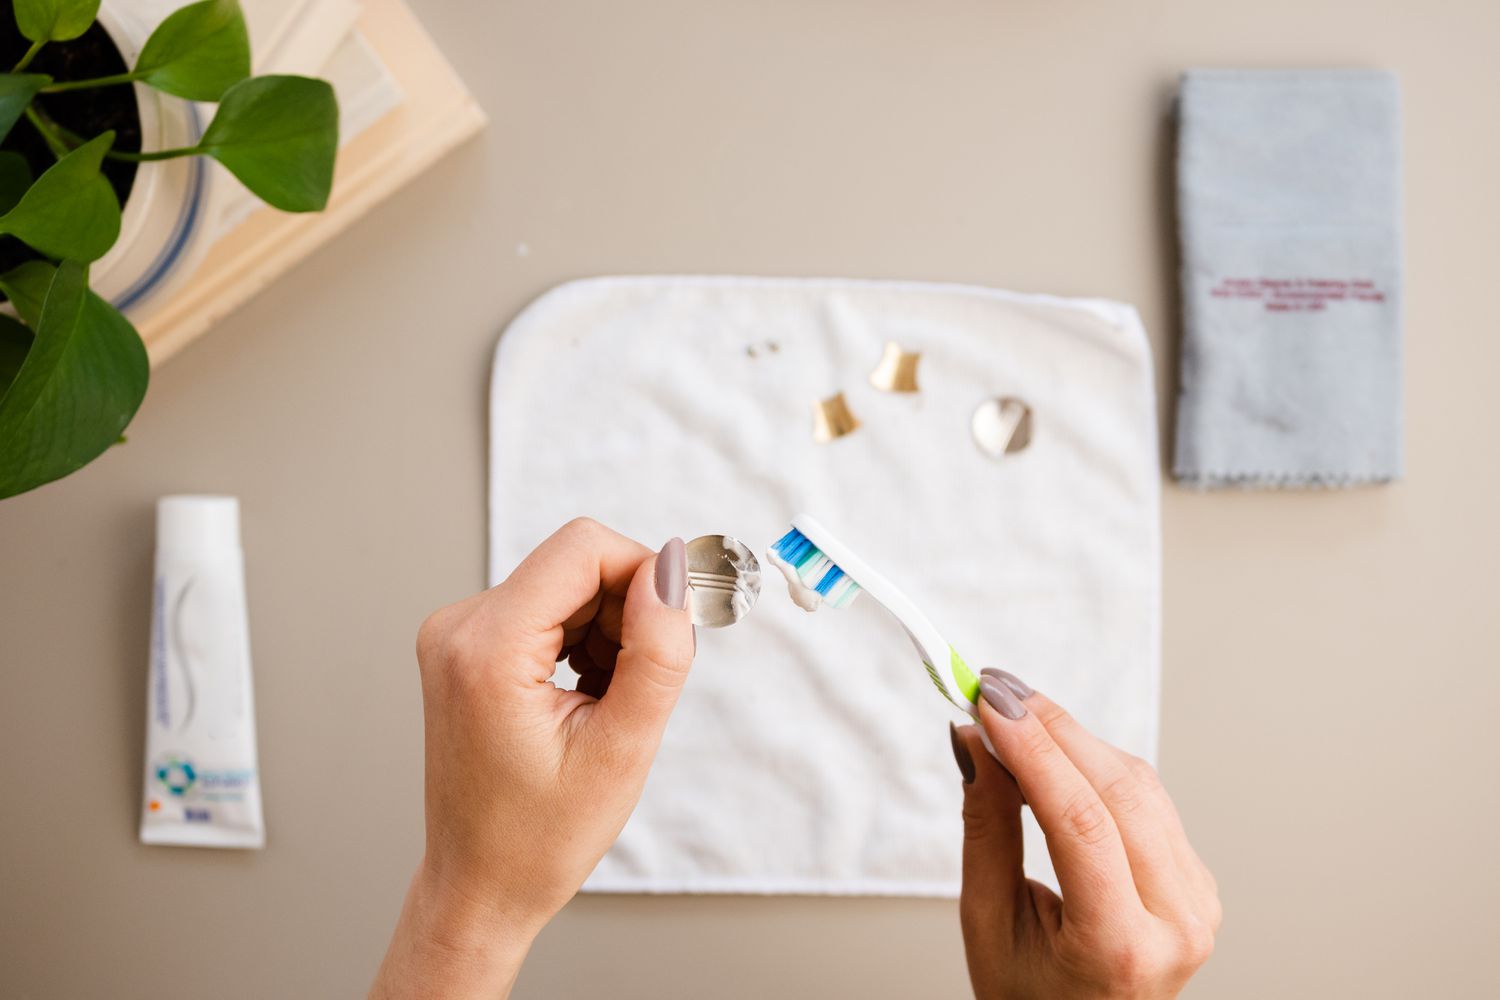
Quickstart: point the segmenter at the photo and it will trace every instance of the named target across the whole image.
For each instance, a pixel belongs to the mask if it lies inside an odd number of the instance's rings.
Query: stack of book
[[[262,205],[225,171],[215,178],[204,214],[208,248],[179,280],[129,313],[147,346],[153,366],[166,360],[370,209],[484,126],[485,115],[402,0],[241,0],[250,32],[256,73],[293,73],[321,77],[333,84],[340,103],[340,146],[331,198],[324,212],[293,216]],[[183,0],[147,0],[163,16]]]

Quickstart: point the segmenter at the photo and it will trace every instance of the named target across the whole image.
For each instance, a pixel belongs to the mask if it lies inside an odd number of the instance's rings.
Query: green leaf
[[[27,326],[35,330],[38,326],[44,301],[57,267],[44,261],[33,260],[24,263],[11,270],[0,275],[0,287]]]
[[[8,212],[0,216],[0,234],[14,235],[35,249],[51,257],[88,262],[98,259],[114,244],[119,232],[121,212],[113,190],[100,171],[100,164],[114,137],[114,132],[106,132],[74,150],[43,173]]]
[[[165,19],[148,38],[133,71],[142,81],[169,94],[192,100],[218,101],[230,87],[248,77],[251,70],[250,45],[245,20],[237,0],[203,0],[177,10]]]
[[[270,75],[246,80],[227,90],[197,149],[219,160],[255,194],[269,204],[288,212],[320,211],[326,204],[332,183],[338,132],[338,109],[333,89],[326,81],[298,76]]]
[[[0,314],[0,398],[1,400],[24,361],[33,339],[31,331],[22,324],[8,315]]]
[[[116,442],[140,405],[149,380],[149,365],[143,343],[126,318],[87,288],[85,267],[69,259],[55,269],[40,315],[32,345],[7,392],[0,399],[0,498],[11,496],[75,472]]]
[[[33,183],[29,165],[25,158],[19,154],[7,151],[0,151],[0,213],[6,213],[17,204],[24,193]]]
[[[14,12],[18,28],[25,37],[34,42],[65,41],[82,35],[96,19],[100,0],[14,0]]]
[[[45,86],[52,82],[52,77],[42,74],[2,74],[0,78],[0,141],[5,138],[34,96]]]

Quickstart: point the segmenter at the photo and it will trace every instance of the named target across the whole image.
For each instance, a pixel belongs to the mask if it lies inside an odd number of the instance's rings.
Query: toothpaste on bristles
[[[767,559],[781,571],[787,580],[790,595],[795,603],[805,611],[816,611],[825,603],[834,608],[846,607],[861,592],[859,585],[795,526],[767,551]]]

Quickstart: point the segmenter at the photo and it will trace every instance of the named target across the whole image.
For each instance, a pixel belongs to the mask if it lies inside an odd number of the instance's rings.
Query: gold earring
[[[919,391],[916,374],[917,365],[921,358],[921,352],[907,352],[896,342],[886,342],[881,360],[869,376],[870,383],[878,389],[889,392],[902,393],[914,393]]]
[[[814,412],[813,435],[815,440],[821,443],[829,442],[852,432],[859,427],[860,423],[849,408],[844,395],[840,392],[815,404],[813,408]]]

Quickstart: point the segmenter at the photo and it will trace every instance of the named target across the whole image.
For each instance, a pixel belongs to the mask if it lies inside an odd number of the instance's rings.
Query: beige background
[[[1495,325],[1500,4],[1476,2],[813,2],[415,2],[416,8],[491,116],[492,127],[159,372],[127,444],[72,478],[0,506],[0,997],[308,997],[358,994],[376,965],[420,845],[420,709],[410,641],[424,613],[484,583],[484,382],[495,335],[529,299],[566,278],[619,272],[717,272],[934,279],[1125,299],[1141,307],[1168,388],[1176,337],[1166,115],[1176,73],[1188,66],[1378,65],[1400,72],[1406,106],[1409,478],[1394,487],[1336,494],[1166,495],[1163,771],[1199,847],[1219,875],[1228,916],[1218,952],[1190,993],[1204,998],[1500,996],[1495,705],[1500,701],[1494,406],[1500,351]],[[581,898],[538,941],[516,994],[525,997],[959,996],[967,989],[954,904],[937,900]],[[175,491],[225,491],[243,497],[269,846],[262,854],[144,847],[136,843],[154,498]]]

